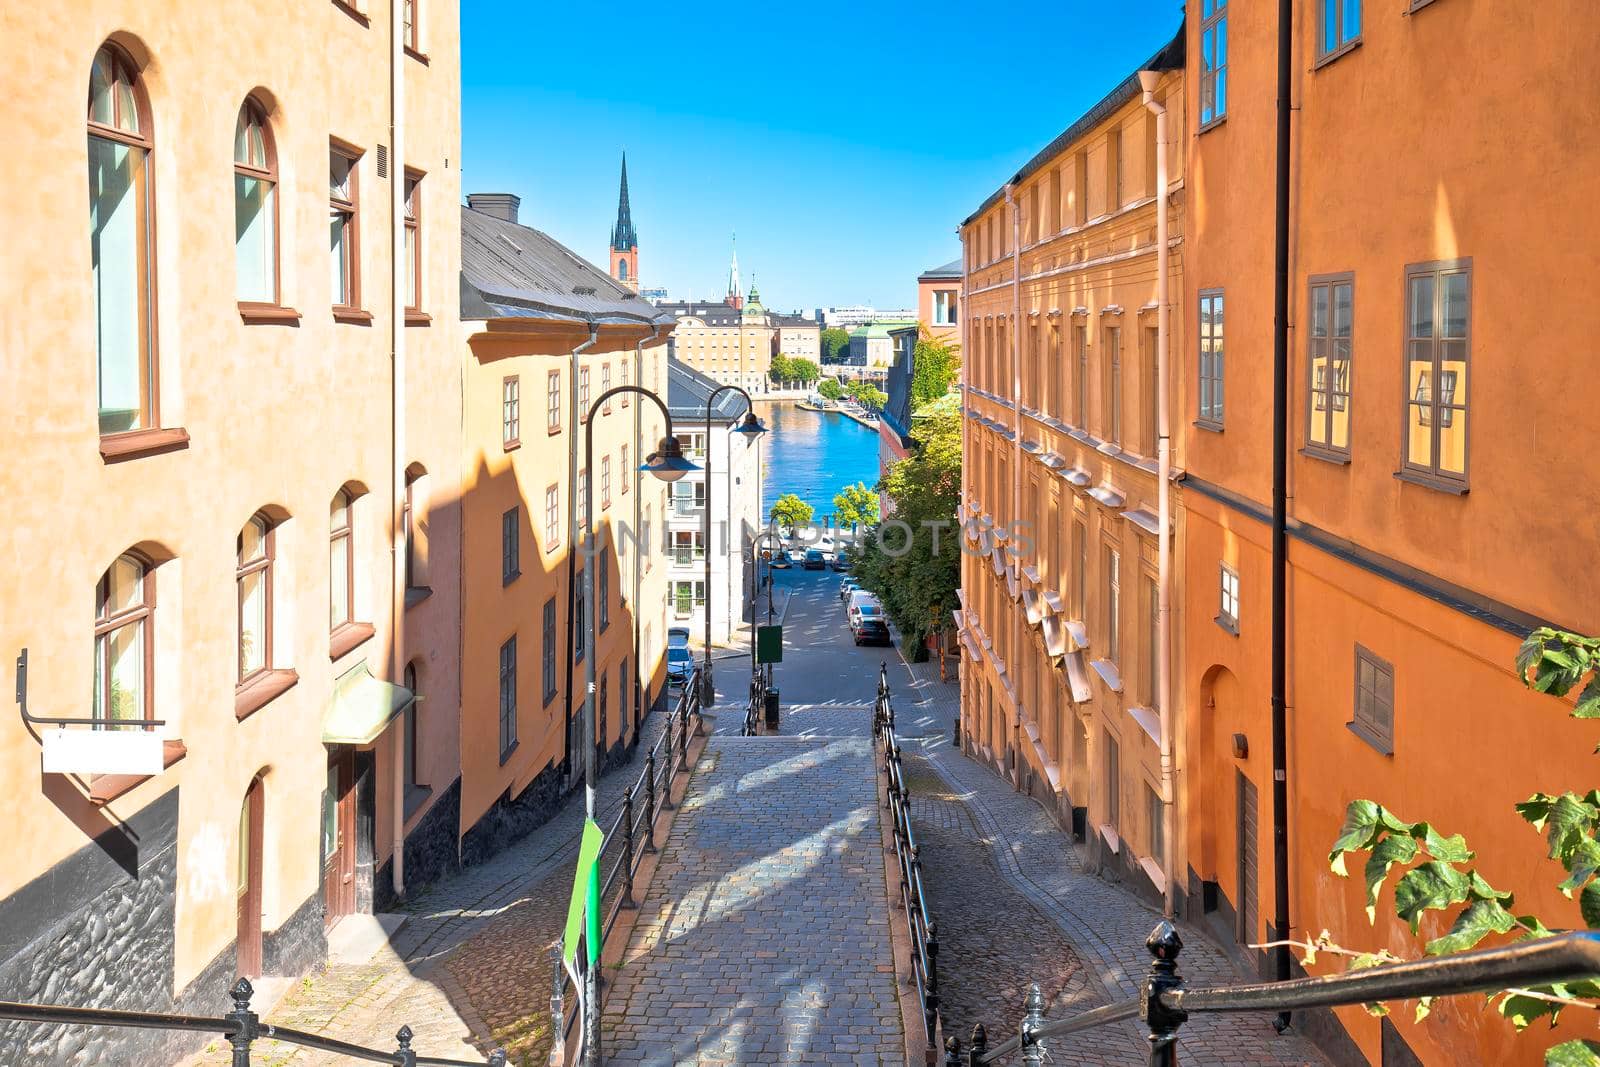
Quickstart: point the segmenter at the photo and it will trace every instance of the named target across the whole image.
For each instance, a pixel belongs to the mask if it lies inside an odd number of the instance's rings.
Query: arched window
[[[620,280],[626,281],[628,278],[628,262],[624,259],[618,259],[618,275]]]
[[[330,510],[330,631],[353,620],[352,605],[354,597],[354,570],[352,526],[352,499],[348,490],[340,489],[333,499]]]
[[[254,98],[247,98],[240,110],[236,125],[234,149],[234,177],[236,232],[236,297],[242,304],[279,305],[277,239],[277,215],[275,193],[277,178],[275,152],[264,109]]]
[[[153,145],[149,110],[133,64],[121,50],[106,44],[94,56],[88,94],[88,168],[92,274],[98,367],[98,425],[102,436],[157,426],[153,300],[154,258],[149,155]]]
[[[151,622],[154,599],[154,577],[148,562],[130,552],[119,557],[99,580],[96,597],[93,718],[108,721],[137,721],[153,719],[151,704],[152,637]]]
[[[236,555],[236,577],[238,600],[238,682],[241,686],[272,667],[273,572],[275,540],[273,528],[266,518],[258,514],[249,520],[237,538]]]

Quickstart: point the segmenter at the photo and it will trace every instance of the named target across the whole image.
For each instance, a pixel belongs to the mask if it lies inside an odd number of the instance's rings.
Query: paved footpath
[[[895,986],[869,707],[827,707],[787,708],[780,735],[742,738],[727,730],[735,715],[721,714],[666,846],[605,1008],[606,1062],[649,1064],[904,1064],[904,1038]]]
[[[966,1039],[973,1022],[983,1021],[992,1042],[1014,1035],[1027,982],[1038,982],[1047,999],[1049,1018],[1065,1016],[1136,994],[1151,962],[1143,942],[1161,915],[1125,890],[1085,871],[1076,846],[1039,804],[954,748],[950,739],[960,700],[957,685],[939,682],[936,663],[910,665],[897,658],[891,668],[898,733],[901,737],[930,900],[941,931],[941,991],[947,1006],[947,1030]],[[1319,1052],[1302,1037],[1276,1035],[1269,1015],[1201,1016],[1182,1026],[1179,1059],[1186,1064],[1326,1064]],[[1049,1042],[1049,1064],[1147,1064],[1148,1044],[1136,1021]],[[1204,985],[1249,980],[1200,931],[1180,923],[1184,944],[1179,966],[1187,981]]]

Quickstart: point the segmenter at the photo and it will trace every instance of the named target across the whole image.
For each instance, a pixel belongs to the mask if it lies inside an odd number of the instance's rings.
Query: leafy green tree
[[[877,493],[862,482],[844,487],[833,499],[835,517],[842,526],[862,525],[867,526],[875,525],[879,518],[879,499]]]
[[[792,531],[797,527],[809,523],[814,513],[812,506],[794,494],[788,493],[779,497],[771,508],[770,515],[772,521],[787,530]]]
[[[1538,915],[1519,911],[1514,894],[1493,887],[1474,866],[1475,855],[1461,835],[1447,836],[1427,821],[1410,822],[1372,800],[1358,799],[1348,804],[1344,823],[1328,857],[1334,873],[1345,876],[1347,855],[1363,853],[1366,909],[1370,921],[1375,921],[1379,893],[1391,874],[1398,872],[1393,894],[1395,914],[1416,934],[1424,913],[1456,911],[1450,930],[1423,945],[1425,955],[1437,956],[1470,950],[1491,936],[1527,940],[1548,937],[1554,933]],[[1547,858],[1559,862],[1568,875],[1557,887],[1568,899],[1576,898],[1582,920],[1591,931],[1600,925],[1600,789],[1586,792],[1536,793],[1514,808],[1548,844]],[[1531,633],[1519,650],[1515,666],[1525,686],[1561,698],[1586,681],[1570,714],[1575,719],[1600,719],[1600,640],[1545,627]],[[1572,1006],[1600,1007],[1600,981],[1586,980],[1501,991],[1490,998],[1498,1012],[1519,1032],[1543,1017],[1552,1027],[1564,1008]],[[1325,930],[1317,939],[1299,945],[1309,965],[1320,952],[1349,958],[1351,970],[1398,960],[1386,947],[1370,953],[1338,946]],[[1548,1067],[1600,1067],[1600,1041],[1575,1039],[1546,1049]],[[1415,1014],[1418,1022],[1430,1012],[1432,998],[1421,998]],[[1388,1013],[1385,1005],[1366,1006],[1375,1016]]]
[[[776,383],[783,383],[796,380],[797,376],[793,372],[793,361],[787,355],[777,355],[772,358],[769,371],[769,378]]]
[[[862,380],[854,380],[845,388],[845,394],[850,398],[869,410],[880,412],[887,402],[887,394],[877,388],[869,382]]]
[[[838,401],[844,395],[844,391],[837,380],[832,378],[823,378],[818,386],[817,391],[823,398],[833,401]]]
[[[797,381],[807,385],[817,380],[820,376],[820,369],[816,363],[802,357],[779,357],[787,359],[787,381]]]
[[[914,367],[911,385],[911,408],[913,412],[923,404],[946,395],[954,382],[960,365],[957,353],[959,347],[946,344],[929,337],[923,337],[916,343],[913,359]]]
[[[952,520],[959,502],[961,475],[960,411],[952,409],[918,422],[910,432],[917,446],[911,456],[892,465],[878,486],[894,503],[893,519],[854,551],[855,573],[866,588],[877,594],[902,636],[908,654],[925,657],[924,641],[928,633],[943,630],[957,602],[956,590],[959,585],[960,535]]]
[[[830,327],[821,331],[820,338],[822,360],[824,364],[843,362],[844,356],[848,353],[849,343],[849,333],[844,328]]]

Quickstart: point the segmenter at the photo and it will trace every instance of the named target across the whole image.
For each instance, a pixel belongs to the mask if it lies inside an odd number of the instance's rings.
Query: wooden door
[[[1257,830],[1258,814],[1257,790],[1253,782],[1241,771],[1236,771],[1236,869],[1237,879],[1236,940],[1242,945],[1256,940],[1259,934]]]
[[[355,888],[355,833],[354,749],[341,745],[330,756],[327,772],[327,784],[323,799],[322,848],[324,863],[325,926],[330,926],[354,910]]]
[[[245,796],[240,815],[237,893],[237,968],[239,976],[254,977],[260,976],[262,963],[262,891],[264,799],[262,781],[258,778],[253,780]]]

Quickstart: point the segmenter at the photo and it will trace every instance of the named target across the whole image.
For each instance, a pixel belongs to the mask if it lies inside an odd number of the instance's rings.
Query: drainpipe
[[[1170,507],[1169,338],[1170,329],[1168,219],[1168,110],[1153,97],[1160,78],[1159,71],[1139,71],[1143,103],[1156,122],[1156,209],[1158,337],[1157,342],[1158,515],[1158,597],[1157,698],[1160,723],[1160,769],[1163,805],[1163,855],[1158,858],[1165,874],[1164,915],[1174,916],[1176,870],[1175,863],[1176,812],[1174,790],[1173,723],[1171,712],[1171,556]]]
[[[1013,233],[1013,307],[1011,327],[1011,394],[1014,436],[1010,515],[1008,524],[1017,521],[1021,514],[1022,428],[1020,394],[1021,326],[1021,299],[1020,288],[1021,266],[1021,233],[1020,206],[1016,200],[1014,183],[1008,183],[1005,189],[1006,202],[1010,209]],[[1016,710],[1013,719],[1012,758],[1014,790],[1021,791],[1023,757],[1020,747],[1022,709],[1020,704],[1022,687],[1017,672],[1022,656],[1020,650],[1020,621],[1016,610],[1008,611],[1010,637],[1008,650]],[[1021,566],[1015,555],[1016,545],[1014,540],[1008,538],[1008,570]]]
[[[569,514],[567,568],[568,608],[566,623],[564,750],[569,782],[576,772],[572,748],[574,640],[575,632],[574,606],[577,576],[576,571],[580,525],[578,511],[577,482],[581,429],[579,401],[580,355],[598,342],[598,325],[590,323],[588,339],[570,352],[570,414],[569,425],[572,434],[569,452],[567,501]],[[591,648],[586,655],[594,655]]]
[[[644,553],[650,549],[642,540],[646,534],[642,526],[643,485],[652,480],[648,478],[635,488],[633,518],[636,546],[633,568],[634,641],[633,668],[635,679],[634,712],[636,735],[644,716],[643,702],[647,693],[649,677],[643,673],[642,644],[642,577]],[[634,402],[633,462],[641,464],[644,460],[642,440],[642,402]],[[643,388],[653,388],[654,383],[646,387],[643,381],[644,360],[643,355],[644,342],[636,343],[636,362],[633,383]],[[653,347],[674,327],[670,326],[657,326],[650,342]],[[619,472],[624,477],[633,478],[637,472],[626,470]],[[663,525],[667,517],[663,514]]]
[[[962,469],[961,480],[963,491],[959,502],[966,504],[973,485],[972,475],[974,468],[971,453],[971,437],[966,409],[970,403],[969,306],[967,299],[970,264],[968,244],[963,226],[958,226],[955,231],[962,249],[962,279],[960,299],[958,305],[958,328],[961,340],[960,375],[962,415],[960,420]],[[970,738],[972,726],[963,723],[969,679],[976,664],[969,663],[968,669],[960,672],[961,696],[957,709],[953,741],[958,750],[967,751],[963,747],[963,734]],[[965,550],[964,535],[959,529],[956,534],[960,551],[959,571],[961,580],[962,606],[968,621],[972,616],[972,606],[966,597],[970,555]]]
[[[402,512],[405,490],[404,476],[406,447],[405,300],[408,266],[402,253],[404,246],[404,196],[405,182],[404,107],[403,4],[391,4],[390,80],[391,102],[390,138],[391,154],[390,188],[391,212],[391,403],[392,407],[391,536],[391,647],[390,678],[400,675],[405,661],[404,625],[405,567],[403,532],[398,521]],[[392,839],[392,888],[397,897],[404,897],[404,726],[394,732]]]
[[[1287,777],[1286,668],[1286,549],[1288,362],[1288,286],[1290,162],[1292,0],[1278,0],[1274,302],[1271,632],[1271,706],[1275,927],[1270,938],[1280,943],[1274,950],[1277,980],[1290,979],[1290,956],[1284,942],[1288,937],[1290,908]],[[1289,1025],[1289,1013],[1282,1012],[1275,1022],[1280,1032]]]

